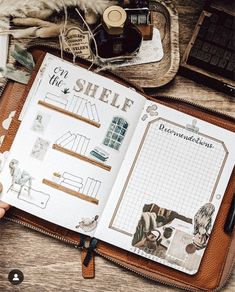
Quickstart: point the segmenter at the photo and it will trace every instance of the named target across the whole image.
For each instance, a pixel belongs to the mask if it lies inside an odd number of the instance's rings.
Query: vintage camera
[[[139,30],[140,30],[144,40],[150,40],[152,39],[153,29],[153,15],[149,8],[149,1],[133,0],[121,0],[120,2],[119,0],[119,5],[123,7],[125,10],[127,14],[127,18],[129,22],[137,26]]]

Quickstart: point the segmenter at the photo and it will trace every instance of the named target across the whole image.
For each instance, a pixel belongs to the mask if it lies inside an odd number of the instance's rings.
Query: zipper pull
[[[82,274],[83,278],[94,278],[95,276],[95,271],[94,254],[93,252],[98,242],[96,238],[92,238],[90,241],[86,241],[84,247],[86,247],[82,249],[81,258],[82,256]],[[89,243],[89,247],[88,245]]]
[[[80,240],[79,244],[75,246],[77,248],[81,248],[82,250],[85,246],[86,238],[85,236],[81,234],[80,236]]]

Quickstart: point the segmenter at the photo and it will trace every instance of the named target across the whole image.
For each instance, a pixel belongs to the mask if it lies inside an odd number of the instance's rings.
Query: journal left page
[[[32,87],[20,117],[22,121],[10,151],[4,162],[0,176],[0,180],[3,185],[3,192],[0,199],[18,208],[54,223],[81,233],[92,235],[98,223],[102,212],[133,133],[146,99],[134,91],[111,80],[72,64],[53,55],[47,54],[43,62]]]

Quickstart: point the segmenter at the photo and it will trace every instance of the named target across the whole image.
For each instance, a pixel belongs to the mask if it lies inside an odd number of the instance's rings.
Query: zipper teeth
[[[230,119],[235,120],[235,119],[233,116],[223,112],[213,109],[207,107],[195,102],[190,101],[184,98],[177,97],[166,95],[157,95],[157,92],[156,94],[149,95],[154,98],[155,97],[162,99],[160,98],[165,98],[173,100],[180,101],[185,103],[210,112],[221,116],[226,117]],[[144,91],[141,91],[141,89],[139,85],[136,82],[130,81],[123,77],[113,71],[107,70],[104,71],[108,71],[115,76],[123,80],[131,85],[134,85],[143,95]],[[50,45],[48,45],[44,43],[35,43],[29,48],[39,47],[43,47],[55,49],[55,50],[60,51],[60,50],[58,47]],[[81,56],[76,56],[76,59],[81,60],[88,62],[90,62],[84,58],[80,57]],[[69,55],[74,56],[73,55],[70,51],[66,51]],[[98,66],[97,64],[94,65]]]
[[[0,91],[0,99],[1,97],[1,96],[3,93],[6,86],[8,82],[8,78],[6,78],[4,77],[3,85],[1,86]]]
[[[173,284],[171,282],[159,280],[158,278],[152,277],[128,267],[124,264],[122,264],[111,257],[107,256],[100,252],[96,249],[94,249],[95,252],[101,256],[118,265],[147,279],[153,280],[158,282],[161,284],[167,285],[176,288],[183,289],[187,291],[199,291],[195,289],[191,289],[188,287],[183,285],[179,285]],[[21,221],[22,220],[15,219],[8,217],[5,216],[4,218],[9,221],[12,222],[19,224],[28,228],[36,231],[61,241],[72,245],[76,248],[79,249],[83,249],[77,243],[77,242],[71,240],[65,239],[65,238],[46,231],[42,229]],[[225,286],[226,283],[229,279],[231,277],[234,266],[234,262],[230,270],[223,283],[217,288],[213,290],[213,292],[217,292],[218,291]]]
[[[95,249],[95,252],[101,256],[118,265],[145,278],[152,280],[157,281],[162,284],[181,289],[188,291],[198,291],[182,285],[173,284],[169,282],[160,280],[154,277],[148,276],[145,274],[130,268],[108,256],[100,252]],[[160,96],[153,94],[152,97],[163,98],[184,102],[185,103],[216,114],[230,119],[235,120],[234,117],[226,113],[217,110],[211,109],[200,104],[182,98],[165,95]],[[79,248],[81,249],[75,241],[69,240],[57,235],[53,234],[42,229],[16,219],[11,218],[7,217],[3,217],[9,221],[14,222],[29,228],[47,235],[64,242],[74,245],[75,248]],[[213,290],[213,292],[216,292],[223,288],[231,276],[235,263],[233,263],[231,268],[224,281],[219,287]],[[59,51],[58,47],[41,43],[36,43],[29,47],[31,48],[38,47],[43,47],[55,49]],[[136,82],[131,82],[120,76],[116,73],[112,71],[111,73],[117,77],[122,79],[126,81],[130,84],[132,84],[138,88],[140,87]],[[0,94],[1,95],[4,90],[8,80],[7,78],[2,87]],[[81,57],[76,56],[76,59],[87,61],[87,60]],[[65,51],[70,55],[73,53]]]
[[[232,116],[226,113],[213,109],[209,108],[198,103],[193,102],[183,98],[170,96],[166,95],[162,95],[152,94],[151,97],[164,98],[183,102],[187,104],[195,106],[199,108],[216,114],[222,116],[235,120],[235,118]],[[120,75],[112,71],[110,71],[113,75],[127,82],[131,85],[134,85],[139,91],[143,93],[140,88],[138,84],[136,82],[130,81],[123,77],[119,76]],[[60,51],[60,49],[56,46],[48,45],[44,43],[34,43],[34,44],[29,47],[29,48],[40,47],[50,48]],[[6,85],[8,80],[6,78],[6,80],[3,86],[2,85],[2,89],[0,92],[0,96],[3,91]],[[76,56],[76,59],[78,59],[88,62],[90,62],[84,58],[80,57],[81,56]],[[72,56],[73,55],[70,51],[66,51],[66,53]],[[108,71],[110,70],[105,70]]]
[[[170,282],[157,279],[159,278],[152,277],[140,272],[133,269],[128,266],[128,267],[124,264],[123,264],[118,261],[117,261],[111,257],[107,256],[100,252],[95,249],[95,252],[104,258],[107,259],[112,262],[130,271],[135,273],[136,274],[140,275],[140,276],[145,278],[148,279],[159,282],[161,284],[162,284],[176,288],[183,289],[187,291],[192,291],[192,292],[197,291],[199,290],[194,289],[190,289],[189,287],[182,285],[173,284]]]
[[[235,266],[235,259],[232,264],[228,274],[227,274],[225,279],[223,283],[216,289],[213,291],[215,292],[219,291],[221,289],[226,285],[227,281],[231,278],[233,271],[233,270]]]
[[[36,227],[31,224],[23,222],[20,220],[12,218],[5,216],[4,215],[4,219],[5,219],[12,222],[16,223],[31,229],[39,232],[54,238],[67,243],[73,245],[74,245],[75,248],[79,248],[81,249],[76,241],[69,240],[61,236],[57,235],[54,234],[44,230],[44,229],[37,227]]]
[[[156,281],[161,284],[169,286],[180,289],[185,289],[183,290],[193,292],[200,291],[204,291],[206,290],[198,289],[194,289],[184,285],[185,284],[180,285],[170,283],[172,282],[160,280],[156,277],[152,277],[140,272],[133,269],[128,266],[117,261],[111,257],[107,256],[95,249],[95,252],[104,258],[130,271],[135,273],[136,274],[140,275],[140,276],[151,280]],[[230,270],[223,283],[213,290],[210,291],[212,292],[216,292],[221,290],[226,284],[229,279],[232,275],[233,269],[235,265],[235,263],[233,263]]]
[[[164,98],[173,100],[180,101],[185,103],[199,108],[203,110],[205,110],[209,112],[214,113],[223,117],[226,117],[235,121],[235,118],[231,115],[218,110],[212,109],[195,102],[187,100],[188,99],[177,97],[165,95],[159,95],[155,94],[157,95],[150,95],[153,97],[160,98],[158,99]]]

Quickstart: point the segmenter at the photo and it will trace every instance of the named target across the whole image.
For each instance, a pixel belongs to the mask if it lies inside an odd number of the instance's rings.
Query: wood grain
[[[179,65],[179,42],[178,15],[174,5],[172,5],[171,1],[157,0],[150,0],[150,6],[153,11],[153,22],[154,26],[159,30],[161,37],[164,54],[163,58],[159,62],[123,67],[114,70],[115,72],[134,82],[138,83],[139,86],[146,88],[154,88],[162,86],[172,80],[177,72]]]
[[[80,251],[75,248],[19,225],[3,221],[0,221],[0,238],[1,242],[0,255],[0,291],[5,292],[19,291],[28,292],[61,292],[65,291],[92,292],[107,292],[111,291],[130,292],[134,291],[149,292],[171,292],[180,290],[164,286],[139,276],[107,261],[99,256],[95,257],[96,273],[95,278],[87,280],[82,278],[81,269],[81,256]],[[9,272],[15,268],[20,269],[24,274],[25,279],[19,286],[13,287],[8,281],[7,277]],[[234,291],[235,273],[233,273],[232,277],[222,292],[230,292]]]
[[[0,291],[5,292],[19,291],[30,292],[56,292],[60,291],[97,292],[121,291],[130,292],[134,291],[151,292],[161,292],[180,291],[143,278],[112,263],[98,256],[96,258],[96,279],[84,280],[81,273],[81,266],[80,251],[75,248],[48,237],[44,235],[16,224],[0,220]],[[155,95],[169,95],[186,98],[190,101],[227,113],[235,117],[235,101],[230,97],[214,90],[198,84],[181,76],[177,76],[172,82],[158,90],[150,92]],[[182,56],[204,4],[204,0],[174,0],[179,13],[180,37],[180,54]],[[21,285],[14,287],[9,283],[7,277],[9,272],[14,268],[18,268],[24,273],[25,279]],[[235,291],[235,270],[233,270],[233,274],[225,287],[222,291],[227,292]]]

